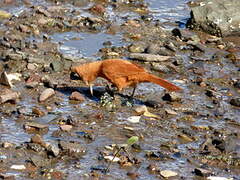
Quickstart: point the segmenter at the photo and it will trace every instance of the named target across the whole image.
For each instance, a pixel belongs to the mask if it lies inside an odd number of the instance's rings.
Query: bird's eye
[[[70,77],[71,80],[80,80],[82,79],[78,76],[79,75],[73,72],[71,72]]]

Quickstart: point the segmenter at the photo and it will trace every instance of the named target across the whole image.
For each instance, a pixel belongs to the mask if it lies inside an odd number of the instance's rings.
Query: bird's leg
[[[90,93],[93,97],[93,84],[88,82],[89,81],[85,81],[85,83],[88,87],[89,86]]]
[[[133,91],[130,97],[133,98],[136,88],[136,86],[134,86],[133,89]]]
[[[91,95],[93,96],[93,84],[89,84],[89,87]]]

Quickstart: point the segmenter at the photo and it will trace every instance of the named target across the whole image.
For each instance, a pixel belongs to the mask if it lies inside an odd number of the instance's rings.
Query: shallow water
[[[182,105],[187,108],[186,112],[191,112],[191,109],[201,113],[197,119],[193,122],[180,122],[176,121],[182,116],[180,114],[159,120],[152,120],[146,117],[142,117],[139,123],[133,124],[125,120],[134,114],[132,107],[123,107],[115,112],[109,112],[99,106],[99,99],[94,99],[87,97],[84,103],[75,105],[70,103],[68,98],[72,91],[71,88],[65,91],[56,91],[56,98],[52,102],[61,102],[57,105],[50,102],[50,106],[52,106],[52,111],[43,117],[32,117],[33,121],[45,124],[49,124],[49,132],[43,136],[45,142],[56,143],[57,139],[77,141],[87,146],[87,153],[80,160],[58,163],[56,168],[66,173],[69,179],[84,179],[84,174],[90,173],[90,167],[98,165],[106,165],[106,162],[97,160],[99,149],[103,150],[105,145],[126,143],[127,135],[133,133],[126,133],[125,127],[129,127],[133,128],[135,133],[144,137],[139,141],[142,149],[141,153],[133,152],[134,155],[143,160],[140,167],[121,168],[116,164],[112,164],[109,179],[113,179],[117,177],[120,179],[126,179],[126,169],[140,173],[141,175],[139,179],[153,179],[157,177],[147,171],[146,167],[151,163],[162,169],[170,169],[190,179],[194,178],[192,173],[194,166],[188,162],[188,153],[193,149],[197,149],[203,141],[195,141],[187,143],[178,143],[177,134],[180,130],[176,129],[176,124],[183,128],[188,128],[192,125],[199,126],[210,126],[219,129],[226,128],[227,124],[224,120],[215,121],[213,111],[216,107],[212,102],[198,86],[191,88],[195,88],[194,94],[190,94],[194,91],[185,85],[191,80],[185,79],[186,84],[173,81],[180,77],[172,77],[170,80],[184,89]],[[122,46],[128,44],[124,40],[122,34],[117,33],[114,35],[108,34],[105,31],[97,33],[77,32],[69,32],[57,33],[49,35],[52,42],[57,42],[59,51],[64,54],[82,58],[89,57],[99,59],[98,50],[104,47],[103,43],[110,40],[113,46]],[[187,0],[149,0],[149,14],[153,16],[155,20],[158,19],[162,22],[169,22],[184,21],[189,15],[189,11],[186,4]],[[2,115],[0,122],[1,140],[11,142],[18,145],[28,141],[32,135],[25,132],[22,127],[25,121],[20,121],[16,115],[10,118],[6,115]],[[37,98],[40,92],[33,92],[23,90],[23,86],[20,82],[15,89],[20,91],[24,91],[22,98],[20,102],[17,106],[13,105],[8,108],[16,111],[18,107],[24,108],[26,113],[31,113],[33,107],[35,106],[47,113],[47,108],[48,104],[39,104]],[[171,160],[162,161],[150,160],[145,161],[145,155],[146,151],[159,151],[161,145],[170,142],[176,142],[176,149],[181,153],[181,157],[173,156],[170,152]],[[74,135],[65,137],[53,137],[52,133],[59,128],[57,124],[53,123],[54,119],[61,118],[66,119],[69,115],[80,120],[80,125],[73,130]],[[164,93],[162,88],[153,84],[142,84],[137,87],[136,97],[140,99],[144,97],[151,100],[159,100]],[[221,77],[222,73],[227,73],[235,71],[234,67],[226,65],[222,69],[210,63],[206,63],[207,69],[211,69],[206,73],[206,77]],[[223,116],[235,119],[238,122],[240,122],[240,111],[236,108],[229,108],[229,103],[225,101],[221,102]],[[112,17],[114,23],[121,22],[121,18],[128,17],[132,18],[141,16],[139,14],[129,11],[116,12],[109,8],[108,12]],[[17,14],[26,8],[19,0],[18,6],[6,7],[4,9]],[[90,142],[79,135],[90,131],[96,139]],[[70,80],[57,74],[55,78],[66,84]],[[31,1],[35,4],[41,5],[47,3],[44,1]],[[150,109],[156,114],[161,115],[166,112]],[[225,172],[220,169],[215,169],[218,174],[224,176]],[[204,131],[196,135],[200,140],[205,135]],[[187,57],[183,60],[186,65],[191,65]],[[239,132],[239,128],[231,127],[232,132]],[[82,9],[89,7],[92,3],[86,3],[86,7],[75,7]],[[103,80],[98,80],[96,84],[104,85]],[[102,120],[98,118],[99,114],[103,116]],[[223,93],[221,98],[225,99],[225,93]],[[84,16],[90,16],[86,11]],[[75,166],[78,162],[81,168]],[[71,4],[68,8],[74,8]],[[125,93],[130,93],[127,89]],[[83,84],[78,85],[83,87]],[[165,27],[170,28],[170,26]]]

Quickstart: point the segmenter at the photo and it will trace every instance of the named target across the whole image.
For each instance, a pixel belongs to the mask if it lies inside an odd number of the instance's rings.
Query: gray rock
[[[201,0],[196,3],[190,7],[191,9],[191,17],[187,23],[187,27],[189,27],[195,29],[202,30],[210,34],[218,36],[224,36],[238,34],[240,33],[240,13],[239,9],[240,5],[240,1],[238,0]]]
[[[135,43],[137,44],[133,44],[129,46],[129,51],[132,53],[143,53],[145,51],[146,47],[146,45],[142,43]]]
[[[63,69],[63,63],[59,61],[56,60],[54,61],[50,64],[50,68],[51,67],[53,71],[58,72],[62,71]]]
[[[80,144],[76,142],[70,142],[60,141],[59,145],[62,150],[72,155],[77,154],[84,154],[86,152],[86,148],[84,147]]]
[[[170,56],[164,56],[152,54],[142,53],[132,53],[128,56],[132,59],[134,59],[142,61],[153,62],[157,62],[166,61],[170,58],[172,57]]]

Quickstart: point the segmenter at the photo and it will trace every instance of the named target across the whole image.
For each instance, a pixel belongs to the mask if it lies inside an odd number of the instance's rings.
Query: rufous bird
[[[79,66],[75,66],[71,67],[71,72],[77,73],[78,75],[90,89],[90,92],[93,96],[93,88],[92,90],[93,83],[96,78],[101,77],[107,80],[113,84],[117,88],[119,92],[123,90],[125,88],[130,86],[134,88],[133,91],[132,96],[134,95],[135,89],[138,83],[149,82],[157,84],[165,88],[170,91],[176,91],[181,90],[181,88],[163,79],[149,73],[145,71],[145,69],[138,65],[132,63],[126,60],[116,59],[108,59],[106,60],[98,61],[84,64]]]

